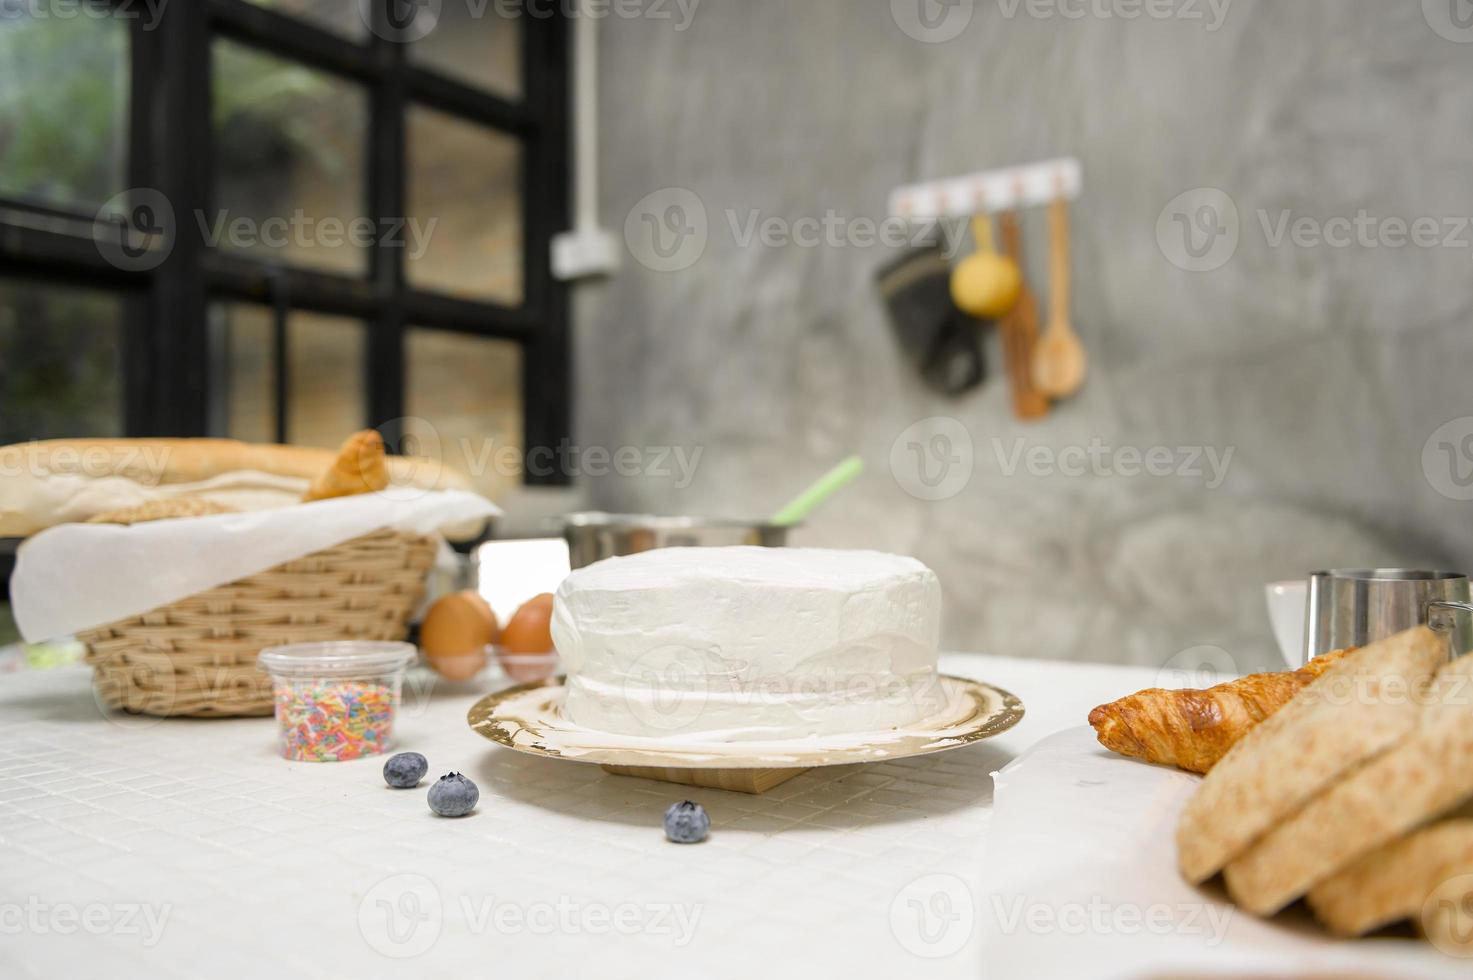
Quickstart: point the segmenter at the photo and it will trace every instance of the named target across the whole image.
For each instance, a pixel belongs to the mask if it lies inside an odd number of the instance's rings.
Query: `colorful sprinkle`
[[[300,761],[342,761],[383,752],[389,747],[399,692],[389,685],[360,681],[332,681],[316,683],[277,683],[274,688],[275,712],[281,733],[282,753],[285,758]]]

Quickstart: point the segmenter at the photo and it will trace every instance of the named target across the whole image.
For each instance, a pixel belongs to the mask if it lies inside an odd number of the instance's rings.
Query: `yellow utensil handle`
[[[996,251],[993,230],[991,215],[985,212],[972,217],[972,226],[976,248],[979,253],[991,253]]]

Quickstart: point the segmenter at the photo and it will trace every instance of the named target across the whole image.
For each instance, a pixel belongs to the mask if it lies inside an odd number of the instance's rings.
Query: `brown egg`
[[[500,665],[507,675],[516,681],[523,682],[542,680],[553,673],[556,663],[550,629],[553,601],[552,593],[543,593],[525,602],[510,619],[497,652]]]
[[[478,650],[473,652],[459,655],[441,655],[426,658],[432,669],[447,680],[461,682],[472,679],[484,669],[489,659],[485,650]]]
[[[553,594],[543,593],[532,598],[522,605],[509,620],[501,639],[502,650],[510,654],[544,654],[554,650],[550,630],[550,624],[553,606]]]
[[[499,623],[489,605],[473,590],[443,596],[430,609],[421,626],[420,643],[430,667],[450,680],[466,680],[478,673],[486,664],[486,647],[497,642],[500,637]]]

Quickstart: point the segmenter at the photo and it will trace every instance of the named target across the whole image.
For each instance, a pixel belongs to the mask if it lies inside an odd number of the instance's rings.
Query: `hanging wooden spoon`
[[[1019,419],[1030,420],[1047,416],[1050,406],[1049,400],[1033,386],[1030,367],[1037,335],[1038,313],[1036,300],[1025,279],[1021,277],[1019,296],[1013,309],[1000,325],[1005,360],[1010,381],[1014,413]],[[1020,223],[1016,212],[1004,212],[1001,217],[1001,229],[1005,252],[1021,271],[1024,259]]]
[[[1055,198],[1050,206],[1051,273],[1049,322],[1033,353],[1032,378],[1036,389],[1046,396],[1055,399],[1067,398],[1075,394],[1083,384],[1086,372],[1086,356],[1082,345],[1069,320],[1070,284],[1069,221],[1066,200],[1061,196]]]

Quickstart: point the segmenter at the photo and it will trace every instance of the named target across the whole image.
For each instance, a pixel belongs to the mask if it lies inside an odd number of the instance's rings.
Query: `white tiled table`
[[[288,763],[276,757],[271,720],[189,721],[104,716],[80,668],[0,677],[0,977],[427,977],[744,977],[980,977],[980,951],[967,926],[954,953],[935,959],[906,887],[926,875],[952,875],[980,894],[993,772],[1044,734],[1083,723],[1089,707],[1156,681],[1155,671],[949,654],[942,668],[997,684],[1023,698],[1028,716],[1004,737],[947,753],[897,762],[813,770],[759,797],[612,776],[593,765],[533,758],[495,746],[468,730],[463,717],[478,693],[425,688],[422,677],[407,690],[398,743],[430,758],[431,779],[452,768],[467,773],[482,790],[479,810],[466,820],[438,819],[427,810],[423,792],[386,789],[376,759],[337,764]],[[682,847],[664,841],[660,818],[667,804],[688,796],[703,801],[714,822],[708,843]]]

